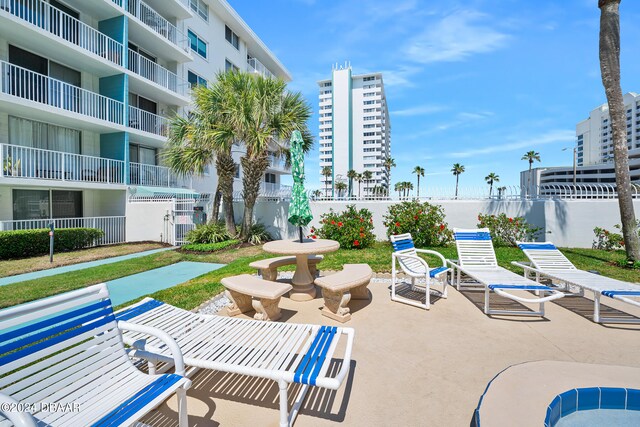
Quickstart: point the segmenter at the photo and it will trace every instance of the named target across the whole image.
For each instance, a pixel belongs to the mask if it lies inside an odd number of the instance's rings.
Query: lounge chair
[[[175,339],[183,352],[185,365],[195,368],[186,372],[189,377],[200,368],[269,379],[277,382],[279,386],[280,426],[292,425],[303,402],[305,394],[311,385],[336,390],[340,387],[347,375],[350,367],[354,330],[350,328],[332,327],[304,324],[269,322],[193,313],[147,297],[140,302],[116,313],[116,318],[140,325],[155,327],[162,329]],[[150,372],[155,372],[157,362],[171,363],[169,350],[163,342],[135,331],[124,333],[124,341],[131,346],[130,356],[148,360]],[[334,377],[326,375],[342,334],[346,337],[345,352],[340,369]],[[288,407],[288,386],[291,382],[303,384],[289,414]]]
[[[543,275],[560,285],[564,285],[569,292],[571,285],[580,289],[579,295],[583,295],[585,289],[594,293],[594,310],[593,321],[599,323],[639,323],[640,319],[604,318],[600,315],[600,300],[602,295],[617,300],[640,307],[640,285],[630,283],[577,269],[552,242],[535,243],[529,242],[517,242],[519,246],[530,261],[530,264],[518,262],[511,262],[517,266],[523,268],[527,277],[533,276],[537,281]]]
[[[503,268],[498,265],[490,234],[489,229],[454,229],[454,234],[459,260],[448,260],[449,265],[454,269],[454,280],[458,291],[464,286],[461,280],[461,273],[467,275],[484,288],[484,312],[488,315],[544,316],[544,303],[565,296],[562,292],[531,280]],[[522,303],[539,304],[539,311],[508,310],[498,310],[490,308],[490,295],[491,291],[503,297]],[[515,294],[511,291],[533,291],[544,296],[534,296],[526,297]]]
[[[184,377],[184,365],[179,346],[166,334],[153,328],[116,321],[106,285],[95,285],[83,289],[28,303],[0,311],[0,404],[0,425],[5,425],[2,415],[16,426],[116,426],[133,424],[173,394],[178,394],[179,422],[180,427],[187,427],[186,392],[192,382]],[[175,374],[149,375],[136,368],[128,356],[122,340],[121,330],[154,335],[163,342],[175,368]],[[21,405],[22,411],[12,411],[12,405]]]
[[[413,242],[411,234],[407,233],[406,234],[394,235],[390,236],[394,251],[392,254],[392,271],[391,300],[404,303],[427,309],[430,309],[430,295],[431,285],[434,280],[438,280],[442,283],[443,289],[441,293],[442,298],[447,298],[447,276],[450,269],[446,263],[446,259],[439,253],[435,251],[420,249],[416,249]],[[425,302],[424,304],[417,300],[410,298],[398,295],[398,290],[397,263],[405,274],[411,278],[411,291],[421,292],[425,293]],[[427,261],[419,256],[420,253],[434,255],[442,260],[442,265],[435,268],[429,267]],[[422,279],[424,284],[417,282],[417,279]]]

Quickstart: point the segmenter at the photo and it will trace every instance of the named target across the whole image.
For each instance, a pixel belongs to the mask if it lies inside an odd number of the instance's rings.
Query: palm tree
[[[312,193],[312,195],[316,200],[320,198],[322,194],[322,191],[320,190],[314,190]]]
[[[341,181],[339,182],[337,182],[334,187],[335,189],[338,193],[338,197],[341,197],[344,190],[346,190],[348,187],[346,183]]]
[[[369,187],[370,180],[372,179],[373,175],[372,171],[366,170],[362,173],[362,178],[364,181],[366,185],[366,189],[370,190],[369,191],[369,195],[371,194],[371,190]]]
[[[361,194],[361,184],[364,178],[363,179],[363,174],[359,173],[357,173],[355,178],[358,183],[358,198],[360,198]]]
[[[633,204],[628,159],[628,153],[626,129],[626,116],[620,80],[620,25],[619,8],[620,0],[599,0],[598,6],[601,10],[599,42],[599,52],[601,75],[609,107],[613,137],[616,184],[622,227],[623,238],[628,261],[632,264],[640,259],[640,239],[638,235],[636,218]]]
[[[328,178],[332,176],[332,169],[330,166],[326,166],[321,169],[321,174],[325,179],[325,196],[328,197],[329,195],[329,180]]]
[[[458,196],[458,191],[459,177],[461,174],[465,172],[465,166],[458,163],[454,163],[452,168],[451,171],[456,178],[456,183],[455,196],[456,200]]]
[[[215,164],[218,181],[216,195],[221,193],[224,209],[224,218],[227,231],[231,236],[237,233],[234,217],[233,206],[233,183],[236,167],[231,154],[231,147],[237,139],[226,122],[226,118],[221,112],[225,110],[232,88],[229,80],[222,75],[214,84],[208,86],[200,85],[192,89],[193,107],[188,117],[174,116],[170,122],[167,147],[162,154],[163,161],[173,172],[183,176],[193,174],[202,175],[209,165]],[[213,220],[217,220],[217,214],[219,207],[219,201],[213,212]]]
[[[401,192],[403,189],[403,182],[397,182],[394,186],[394,191],[398,192],[398,197],[401,198]]]
[[[490,198],[492,195],[492,191],[494,182],[498,182],[500,181],[499,176],[493,172],[491,172],[485,177],[485,181],[490,185]]]
[[[501,199],[503,195],[507,188],[506,186],[502,186],[497,188],[498,192],[498,197]]]
[[[413,169],[412,173],[416,174],[417,176],[417,198],[419,198],[420,183],[420,179],[421,175],[423,178],[425,175],[425,169],[419,166],[417,166]]]
[[[347,177],[349,181],[349,185],[348,192],[349,197],[353,196],[352,195],[353,185],[353,180],[357,177],[357,173],[355,170],[351,169],[347,172]]]
[[[526,152],[522,157],[521,160],[527,160],[529,163],[529,171],[528,175],[526,195],[530,195],[531,176],[532,166],[535,160],[536,161],[540,162],[541,161],[540,154],[537,152],[533,150]]]
[[[413,183],[409,182],[410,181],[405,181],[404,184],[405,194],[405,198],[408,198],[410,195],[410,190],[411,192],[414,188]]]
[[[390,177],[390,173],[392,168],[397,166],[396,165],[395,159],[391,158],[392,157],[387,157],[384,162],[383,165],[387,173],[387,181],[389,184],[391,179]],[[388,189],[388,184],[387,186],[387,191]]]

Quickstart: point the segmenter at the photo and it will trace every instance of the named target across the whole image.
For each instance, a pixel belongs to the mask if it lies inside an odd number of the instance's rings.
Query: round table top
[[[262,248],[267,252],[284,255],[308,255],[326,253],[336,251],[340,246],[337,241],[325,239],[303,239],[303,243],[300,243],[299,239],[293,240],[277,240],[265,243]]]

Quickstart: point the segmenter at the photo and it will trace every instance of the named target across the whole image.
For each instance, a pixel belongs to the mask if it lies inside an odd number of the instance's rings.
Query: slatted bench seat
[[[325,305],[322,311],[323,315],[343,323],[351,319],[350,309],[347,306],[351,299],[360,300],[369,298],[367,287],[373,275],[371,267],[367,264],[345,264],[340,272],[315,279],[315,284],[321,287]]]
[[[250,267],[258,269],[263,279],[273,281],[277,280],[277,268],[289,265],[295,265],[297,261],[295,256],[283,256],[279,257],[276,257],[255,261],[250,264]],[[322,261],[324,257],[321,255],[308,255],[308,261],[309,269],[312,276],[315,277],[317,273],[317,264]]]
[[[228,309],[229,315],[233,316],[253,310],[257,311],[256,312],[253,319],[260,320],[271,321],[278,320],[281,316],[279,305],[280,298],[292,289],[291,285],[284,283],[265,280],[248,274],[243,274],[235,276],[224,278],[221,282],[226,289],[226,295],[232,303]]]

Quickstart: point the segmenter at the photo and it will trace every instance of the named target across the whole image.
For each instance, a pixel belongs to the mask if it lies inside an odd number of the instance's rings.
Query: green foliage
[[[622,228],[620,224],[613,225],[619,232],[612,232],[600,227],[595,227],[594,230],[595,238],[592,247],[595,249],[599,249],[609,251],[624,249],[624,239],[622,233]],[[636,226],[639,237],[640,235],[640,221],[637,221]]]
[[[254,223],[249,231],[248,235],[246,239],[247,242],[253,245],[259,245],[265,242],[273,240],[271,234],[267,231],[265,225],[258,223]]]
[[[338,241],[342,249],[362,249],[371,246],[375,241],[375,237],[373,233],[373,224],[372,213],[366,209],[357,210],[355,205],[347,205],[346,210],[337,214],[331,209],[328,213],[321,215],[321,227],[317,230],[312,226],[311,233],[308,237],[313,238],[324,238]]]
[[[494,246],[517,246],[516,241],[534,241],[542,228],[531,225],[522,217],[509,217],[504,213],[497,215],[485,214],[484,216],[481,212],[478,216],[478,228],[489,228],[492,238]]]
[[[206,243],[188,244],[181,247],[182,250],[198,252],[213,252],[217,251],[233,246],[238,245],[241,241],[234,239],[213,243]]]
[[[443,208],[439,205],[434,205],[427,202],[422,203],[417,200],[413,200],[391,205],[384,217],[384,224],[387,228],[387,236],[407,233],[411,233],[415,246],[419,247],[434,246],[442,246],[451,242],[453,238],[453,234],[445,221],[445,216]]]
[[[26,230],[4,231],[0,232],[0,259],[20,258],[46,254],[49,254],[49,229],[33,229],[31,230]],[[90,228],[62,228],[55,230],[54,237],[54,248],[55,252],[62,252],[80,249],[93,245],[95,241],[105,235],[102,230]]]
[[[211,221],[209,223],[197,226],[186,234],[186,240],[192,244],[205,244],[216,243],[228,240],[232,238],[227,231],[224,221]]]

